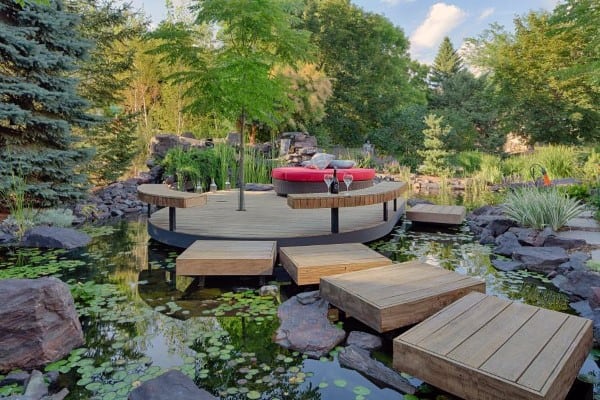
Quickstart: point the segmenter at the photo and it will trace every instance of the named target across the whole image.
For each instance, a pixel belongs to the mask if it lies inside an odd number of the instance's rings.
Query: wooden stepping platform
[[[420,322],[471,291],[485,292],[485,282],[480,280],[417,261],[409,262],[321,278],[320,289],[321,297],[343,311],[379,332],[384,332]]]
[[[361,243],[346,243],[342,244],[284,247],[280,248],[279,253],[281,263],[297,285],[319,284],[320,278],[324,276],[367,269],[392,264],[391,260]]]
[[[462,206],[439,205],[421,204],[417,204],[406,211],[406,218],[413,222],[438,224],[459,225],[463,223],[466,213],[466,208]]]
[[[411,374],[428,383],[465,399],[564,399],[567,394],[592,346],[592,322],[586,319],[477,293],[471,293],[394,339],[393,364],[395,369]]]
[[[189,276],[234,275],[272,275],[276,256],[276,241],[240,241],[218,240],[197,240],[176,258],[176,275]]]

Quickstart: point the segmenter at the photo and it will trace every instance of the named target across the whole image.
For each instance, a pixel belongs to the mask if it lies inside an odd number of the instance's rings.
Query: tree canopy
[[[26,1],[24,6],[7,0],[0,2],[0,32],[0,59],[0,148],[0,189],[8,190],[16,175],[25,182],[27,198],[36,204],[48,206],[81,198],[85,195],[87,179],[79,167],[90,159],[91,151],[77,145],[77,139],[72,130],[73,126],[88,127],[96,120],[86,113],[89,104],[77,94],[77,81],[72,75],[78,62],[86,56],[91,43],[82,39],[77,30],[78,16],[67,13],[61,1],[51,1],[48,6]]]

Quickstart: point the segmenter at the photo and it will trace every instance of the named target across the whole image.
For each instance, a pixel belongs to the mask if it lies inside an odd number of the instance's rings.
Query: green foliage
[[[589,260],[585,263],[588,268],[589,269],[596,272],[600,272],[600,263],[599,261]]]
[[[319,51],[317,64],[333,82],[333,94],[326,104],[326,115],[321,124],[309,126],[309,131],[313,131],[318,126],[325,127],[334,143],[350,146],[360,146],[374,130],[385,127],[388,121],[393,120],[402,107],[412,104],[425,104],[424,91],[418,86],[420,74],[414,73],[418,67],[411,62],[407,52],[409,44],[404,32],[381,15],[366,12],[354,5],[348,0],[329,0],[323,1],[309,0],[303,16],[305,27],[312,32],[312,39]]]
[[[429,114],[424,120],[427,128],[422,131],[425,137],[423,144],[424,150],[419,150],[418,154],[423,157],[423,163],[419,169],[422,173],[434,175],[449,176],[448,157],[451,154],[445,148],[444,140],[452,128],[443,125],[443,117],[439,117],[433,114]]]
[[[86,133],[89,143],[95,145],[96,153],[92,161],[88,165],[88,173],[92,178],[94,182],[104,184],[114,181],[121,177],[131,166],[132,160],[140,151],[137,140],[137,115],[129,114],[115,114],[107,113],[110,118],[108,121],[89,130]]]
[[[536,163],[542,165],[547,171],[550,178],[555,179],[579,176],[578,169],[579,150],[572,146],[556,145],[558,146],[541,146],[536,148],[534,152],[529,158],[532,164]]]
[[[584,206],[578,201],[570,198],[554,187],[546,188],[530,187],[532,188],[524,188],[511,192],[507,195],[503,209],[508,216],[523,226],[538,229],[542,229],[548,226],[556,231],[566,224],[568,220],[577,216],[584,210]]]
[[[553,13],[533,12],[515,19],[514,34],[508,33],[498,26],[493,26],[488,32],[471,42],[475,51],[472,63],[490,71],[497,90],[496,103],[503,117],[504,132],[516,132],[530,138],[532,142],[555,143],[566,143],[597,142],[600,135],[600,81],[598,64],[599,54],[597,22],[600,17],[596,0],[568,0],[556,8]]]
[[[80,169],[89,159],[91,154],[89,150],[76,145],[77,139],[72,132],[72,128],[90,126],[96,119],[84,113],[88,105],[76,92],[77,80],[66,76],[75,70],[77,62],[85,57],[90,43],[81,39],[77,32],[78,16],[65,12],[60,1],[52,1],[47,7],[26,1],[24,9],[15,2],[4,2],[0,4],[0,29],[3,33],[0,39],[0,56],[3,61],[0,71],[0,161],[0,191],[9,187],[12,174],[19,174],[27,183],[27,193],[38,206],[47,206],[78,199],[85,196],[87,179]]]
[[[596,182],[600,181],[600,153],[593,148],[586,159],[584,164],[581,169],[581,178],[588,181]]]
[[[590,196],[590,191],[589,187],[585,184],[576,184],[560,187],[558,188],[569,197],[583,202],[588,200]]]
[[[185,149],[178,147],[169,150],[162,161],[166,173],[176,177],[178,190],[184,191],[190,184],[194,187],[202,186],[205,189],[209,187],[211,179],[215,177],[217,169],[217,159],[213,149],[201,149],[195,148]]]
[[[433,62],[430,73],[429,80],[431,84],[434,88],[439,87],[443,82],[464,69],[464,64],[462,58],[454,48],[448,36],[445,36],[439,47],[438,52]]]
[[[453,165],[456,169],[461,170],[466,175],[470,175],[480,170],[483,154],[477,151],[464,151],[455,154],[451,157],[451,161]]]
[[[0,188],[0,204],[4,204],[8,210],[13,223],[15,224],[17,228],[16,232],[20,238],[28,227],[26,213],[29,208],[29,201],[26,197],[27,186],[23,178],[20,177],[13,174],[9,183],[9,187],[5,189]]]
[[[404,107],[381,127],[374,130],[369,137],[371,141],[376,147],[378,154],[391,155],[397,158],[401,164],[409,166],[412,170],[416,170],[422,160],[422,158],[417,151],[421,148],[424,138],[423,131],[426,127],[424,119],[427,114],[427,108],[422,105],[413,105]]]

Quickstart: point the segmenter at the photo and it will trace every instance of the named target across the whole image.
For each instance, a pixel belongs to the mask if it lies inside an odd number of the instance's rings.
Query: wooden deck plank
[[[474,292],[466,296],[394,339],[393,365],[396,369],[413,375],[429,383],[464,399],[487,399],[492,400],[515,399],[534,399],[555,400],[564,399],[592,345],[592,322],[582,318],[499,299],[487,300],[490,296]],[[487,317],[488,312],[496,314],[491,318]]]
[[[338,275],[321,277],[321,296],[332,304],[379,332],[383,332],[416,323],[433,314],[458,298],[473,290],[485,291],[485,283],[479,280],[416,261],[392,265]]]
[[[176,258],[176,274],[186,276],[234,275],[272,275],[276,256],[276,243],[272,241],[228,241],[224,240],[212,241],[200,241],[195,242]]]
[[[138,197],[141,201],[163,207],[169,207],[184,208],[202,206],[207,203],[207,193],[194,193],[172,190],[167,185],[161,184],[142,184],[137,187],[137,191]]]
[[[280,259],[283,266],[298,285],[318,284],[321,276],[333,275],[372,268],[390,264],[392,261],[361,243],[347,243],[345,244],[283,247],[279,249]]]
[[[463,222],[466,214],[466,208],[462,206],[450,206],[422,204],[417,204],[406,211],[406,218],[414,222],[458,225]]]
[[[567,314],[557,313],[543,309],[538,309],[536,313],[520,327],[518,331],[485,362],[479,369],[511,381],[516,381],[561,327],[567,318]]]
[[[542,390],[548,379],[560,365],[552,365],[551,363],[558,359],[563,359],[568,352],[573,350],[573,337],[577,337],[584,328],[586,321],[578,318],[567,318],[565,322],[548,343],[539,353],[533,362],[529,365],[524,373],[518,378],[518,383],[538,391]]]
[[[448,353],[448,357],[455,360],[476,368],[480,367],[502,345],[518,330],[520,326],[528,320],[536,311],[534,307],[518,303],[512,303],[505,308],[486,324],[458,346]],[[479,350],[474,352],[474,347]]]

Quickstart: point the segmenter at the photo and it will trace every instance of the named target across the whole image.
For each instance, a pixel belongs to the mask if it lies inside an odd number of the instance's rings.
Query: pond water
[[[282,349],[270,340],[278,324],[276,313],[278,304],[299,291],[279,267],[275,280],[281,289],[280,299],[258,297],[256,292],[259,282],[255,279],[207,279],[205,289],[186,293],[178,291],[173,281],[175,259],[181,250],[166,247],[149,239],[144,219],[87,229],[94,239],[87,248],[73,252],[24,249],[0,249],[0,278],[56,276],[71,285],[86,338],[86,347],[75,350],[63,360],[49,365],[47,369],[61,372],[59,384],[69,388],[69,399],[125,399],[133,388],[171,368],[177,368],[194,379],[198,385],[224,399],[318,399],[323,400],[346,399],[434,399],[438,400],[455,398],[412,378],[411,382],[420,386],[416,396],[405,396],[390,389],[380,388],[355,371],[341,368],[337,360],[338,348],[319,360],[308,359],[301,354]],[[481,277],[486,280],[489,293],[556,310],[569,312],[567,297],[556,292],[545,277],[526,272],[500,273],[489,262],[489,248],[476,244],[465,228],[442,232],[411,229],[410,225],[402,225],[386,238],[371,244],[373,248],[397,261],[417,259],[462,273]],[[391,362],[390,337],[385,337],[386,345],[378,355],[383,362]],[[590,356],[583,371],[591,377],[598,374],[596,363]],[[349,330],[367,328],[350,319],[336,322]],[[0,388],[0,396],[18,392],[18,388]]]

